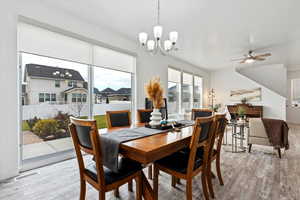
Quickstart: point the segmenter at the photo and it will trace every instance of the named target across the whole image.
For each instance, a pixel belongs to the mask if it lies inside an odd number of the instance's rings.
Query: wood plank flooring
[[[289,138],[290,144],[290,150],[284,152],[281,161],[272,148],[253,145],[251,154],[245,153],[236,153],[226,152],[225,149],[230,150],[230,146],[223,146],[222,159],[221,167],[225,186],[220,186],[217,179],[213,180],[214,187],[216,195],[216,200],[281,200],[300,200],[300,126],[290,125],[290,134]],[[0,200],[75,200],[79,199],[79,178],[77,164],[77,160],[73,159],[45,167],[27,172],[24,174],[33,174],[17,180],[10,180],[0,183]],[[161,173],[159,183],[159,199],[166,200],[180,200],[185,199],[185,185],[184,181],[175,188],[171,188],[171,180],[169,175]],[[193,199],[203,199],[200,175],[193,180]],[[127,186],[123,186],[120,190],[121,199],[129,200],[134,199],[135,193],[131,193],[127,191]],[[88,186],[87,197],[88,200],[97,200],[97,193],[92,187]],[[116,199],[111,192],[106,194],[107,199]]]

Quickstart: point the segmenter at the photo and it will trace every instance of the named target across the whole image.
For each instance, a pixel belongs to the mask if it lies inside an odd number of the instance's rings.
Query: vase
[[[160,125],[160,123],[162,119],[162,115],[159,109],[153,109],[153,113],[152,111],[150,119],[151,121],[148,123],[152,126]]]

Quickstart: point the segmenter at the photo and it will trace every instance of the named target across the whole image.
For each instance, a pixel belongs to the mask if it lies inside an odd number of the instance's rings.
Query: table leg
[[[153,189],[147,179],[143,171],[142,173],[142,184],[143,198],[146,200],[154,200],[154,193]]]

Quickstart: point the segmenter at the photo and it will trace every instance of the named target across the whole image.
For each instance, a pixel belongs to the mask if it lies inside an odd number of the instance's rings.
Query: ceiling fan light
[[[154,25],[153,30],[154,36],[156,40],[158,40],[162,37],[163,27],[159,25],[155,26]]]
[[[143,45],[145,45],[147,41],[148,37],[147,33],[143,32],[142,32],[140,33],[139,34],[139,42]]]
[[[250,64],[255,62],[256,61],[252,58],[248,58],[250,59],[246,59],[245,63]]]

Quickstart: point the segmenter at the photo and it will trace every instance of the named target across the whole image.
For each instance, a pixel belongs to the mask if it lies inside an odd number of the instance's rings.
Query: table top
[[[153,162],[164,157],[173,153],[189,145],[190,140],[192,133],[192,126],[180,129],[180,132],[172,131],[165,131],[161,133],[150,136],[137,139],[122,143],[120,146],[120,153],[124,156],[137,161],[144,164],[148,164]],[[101,129],[99,131],[100,134],[114,131],[126,128],[131,128],[129,127],[121,127],[123,128],[117,127],[119,128]],[[130,127],[139,127],[144,126],[144,124],[138,124]]]

